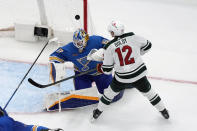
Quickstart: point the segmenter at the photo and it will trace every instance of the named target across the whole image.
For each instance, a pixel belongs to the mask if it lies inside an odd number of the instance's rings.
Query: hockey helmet
[[[88,39],[89,41],[89,36],[84,29],[79,28],[79,29],[76,30],[73,35],[73,44],[78,48],[84,48],[86,46]]]
[[[108,26],[108,30],[111,34],[112,31],[114,34],[114,36],[119,36],[123,34],[124,32],[124,26],[121,22],[117,21],[112,21]]]

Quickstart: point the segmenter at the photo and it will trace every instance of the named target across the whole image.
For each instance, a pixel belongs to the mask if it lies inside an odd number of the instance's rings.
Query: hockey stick
[[[44,88],[57,84],[70,79],[78,77],[83,75],[97,70],[96,68],[89,70],[85,72],[83,72],[79,74],[68,77],[61,80],[57,81],[56,82],[44,85],[40,84],[36,82],[32,79],[30,78],[28,79],[29,83],[30,83],[35,86],[39,88]]]
[[[39,54],[29,69],[19,84],[10,98],[6,104],[4,108],[4,110],[5,110],[7,106],[17,91],[23,82],[26,77],[29,73],[32,68],[42,53],[48,44],[49,43],[50,43],[48,40],[47,42],[44,46]]]

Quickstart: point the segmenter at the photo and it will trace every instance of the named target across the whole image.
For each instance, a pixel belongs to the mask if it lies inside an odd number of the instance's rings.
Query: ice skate
[[[93,113],[90,119],[90,121],[91,123],[95,121],[97,118],[98,120],[98,118],[101,114],[103,112],[97,109],[96,109],[92,111],[94,112]]]
[[[160,112],[165,119],[169,119],[169,114],[167,109],[162,110],[164,111],[160,111]]]

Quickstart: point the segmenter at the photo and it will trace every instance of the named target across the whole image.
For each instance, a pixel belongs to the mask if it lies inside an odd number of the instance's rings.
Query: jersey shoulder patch
[[[55,51],[58,53],[62,53],[64,50],[61,48],[59,48]]]

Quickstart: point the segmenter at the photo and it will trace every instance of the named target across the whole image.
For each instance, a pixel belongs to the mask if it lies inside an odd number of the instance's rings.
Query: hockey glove
[[[1,109],[0,112],[0,117],[4,116],[4,113]]]
[[[102,63],[98,63],[100,64],[97,64],[97,72],[102,73],[104,73],[102,69]]]
[[[87,58],[87,60],[98,61],[103,61],[103,57],[104,49],[102,48],[98,49],[100,50],[94,49],[92,49],[88,55]]]
[[[59,42],[57,37],[55,37],[49,40],[50,45],[52,43],[58,43]]]
[[[8,115],[6,111],[0,107],[0,117],[5,116],[7,116]]]
[[[97,49],[92,49],[89,53],[87,57],[87,60],[93,60],[92,56],[96,51],[97,53]]]

